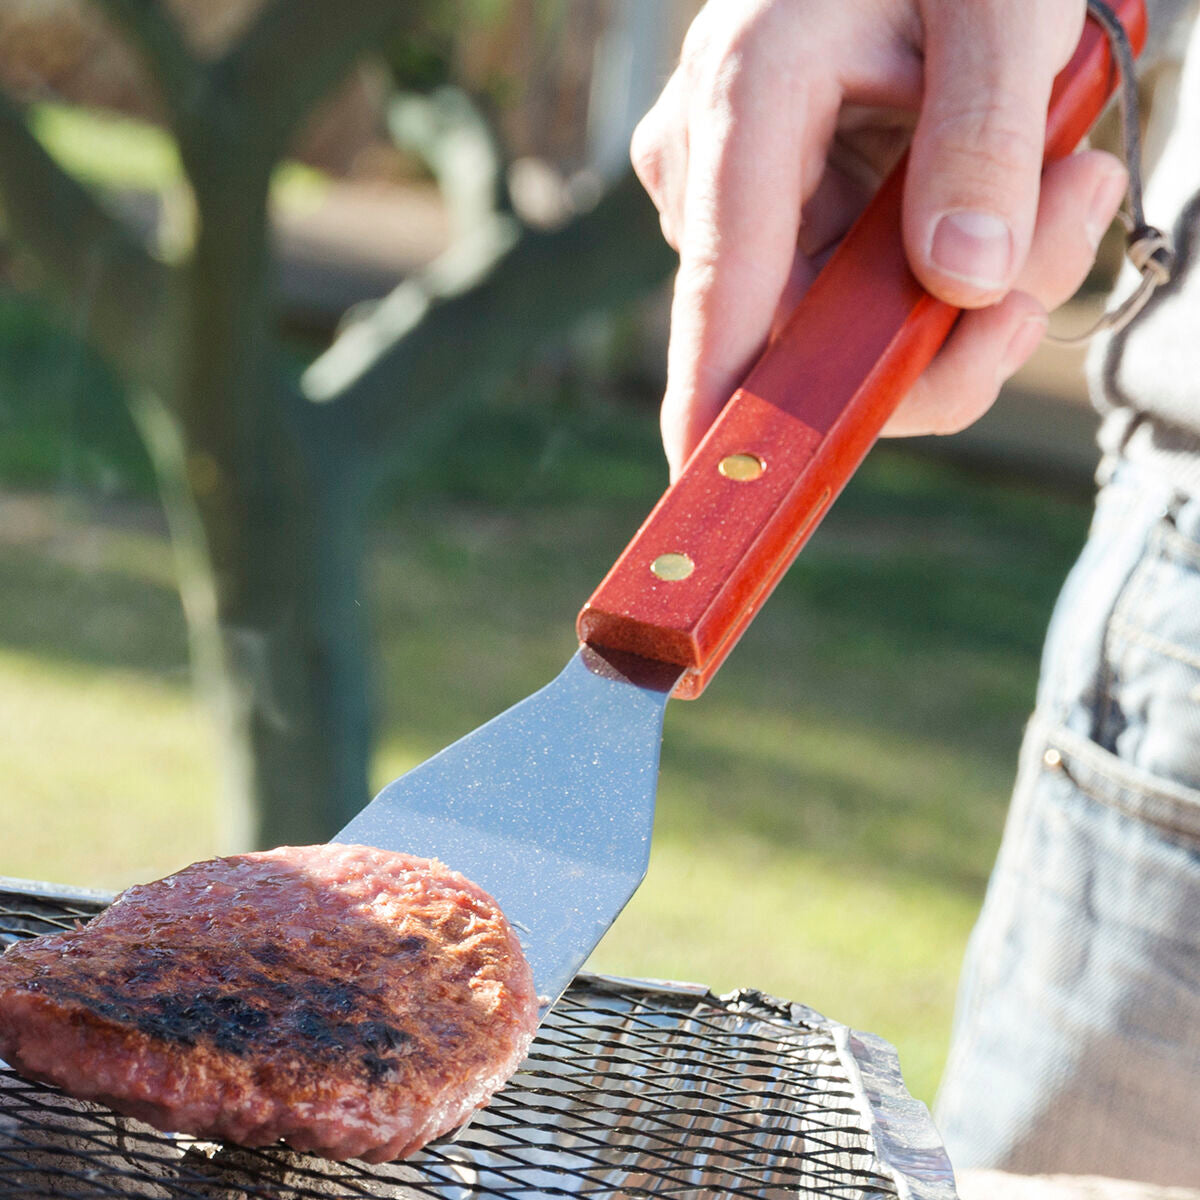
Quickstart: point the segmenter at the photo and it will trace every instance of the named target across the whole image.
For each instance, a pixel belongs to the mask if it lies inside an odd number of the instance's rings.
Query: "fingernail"
[[[1047,329],[1048,319],[1044,316],[1028,316],[1016,330],[1001,360],[999,371],[999,376],[1001,383],[1006,380],[1028,361],[1040,343]]]
[[[1085,233],[1092,248],[1096,249],[1111,224],[1117,209],[1125,194],[1127,186],[1127,178],[1124,171],[1115,170],[1110,173],[1098,184],[1091,201],[1085,223]]]
[[[959,210],[943,214],[936,224],[930,246],[930,257],[935,266],[945,274],[986,291],[998,290],[1008,285],[1013,254],[1012,231],[1003,219],[993,213],[971,210]]]

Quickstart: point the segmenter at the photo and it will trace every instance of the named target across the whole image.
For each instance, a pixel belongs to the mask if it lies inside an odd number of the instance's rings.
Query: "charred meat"
[[[486,1102],[520,1064],[536,1027],[537,1003],[531,973],[514,933],[493,900],[476,886],[440,863],[367,847],[330,844],[276,849],[201,862],[160,881],[129,889],[86,928],[18,943],[0,957],[0,1056],[21,1072],[165,1129],[255,1146],[283,1139],[295,1149],[332,1157],[382,1161],[405,1156],[455,1127]]]

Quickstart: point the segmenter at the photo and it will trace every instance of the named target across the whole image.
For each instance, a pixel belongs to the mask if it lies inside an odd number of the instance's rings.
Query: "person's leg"
[[[1101,1174],[1171,1184],[1200,1184],[1200,503],[1164,495],[1126,469],[1102,492],[1089,544],[1063,592],[1048,638],[1036,715],[1027,732],[1013,807],[983,912],[968,949],[951,1052],[937,1106],[937,1120],[956,1166],[995,1166],[1015,1171]]]

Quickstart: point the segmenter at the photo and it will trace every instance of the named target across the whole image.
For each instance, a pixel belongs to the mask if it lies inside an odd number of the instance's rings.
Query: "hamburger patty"
[[[21,1072],[165,1129],[255,1146],[283,1139],[297,1150],[377,1162],[408,1155],[479,1109],[519,1066],[536,1028],[538,1006],[531,973],[515,935],[491,897],[442,863],[367,847],[330,844],[246,854],[198,863],[158,882],[130,888],[85,928],[15,944],[0,959],[0,1056]]]

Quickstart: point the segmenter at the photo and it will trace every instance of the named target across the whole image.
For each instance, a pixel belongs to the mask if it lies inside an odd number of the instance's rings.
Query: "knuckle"
[[[1020,108],[1000,97],[958,108],[938,121],[932,129],[933,139],[947,156],[953,156],[965,174],[978,177],[980,181],[994,182],[997,177],[1035,170],[1041,162],[1044,129],[1035,128],[1030,121],[1022,119]]]
[[[630,157],[633,167],[639,178],[648,189],[661,179],[661,169],[662,149],[658,125],[652,108],[636,126],[631,137],[630,146]]]
[[[695,68],[691,78],[691,105],[694,113],[708,121],[724,119],[735,110],[740,96],[746,88],[748,80],[743,57],[736,52],[730,51],[707,60]]]
[[[688,28],[683,39],[680,58],[681,64],[689,73],[705,57],[710,43],[709,22],[709,9],[703,8]]]
[[[702,108],[719,111],[735,103],[744,92],[753,86],[760,69],[772,68],[772,56],[780,56],[779,40],[772,35],[770,16],[774,9],[739,14],[738,19],[710,25],[704,19],[707,8],[693,24],[685,40],[681,63],[687,80],[691,101]],[[791,62],[790,53],[784,60]]]
[[[677,298],[697,309],[702,308],[713,290],[719,275],[720,263],[718,255],[707,239],[698,237],[694,225],[688,227],[685,248],[675,280],[675,293]]]

